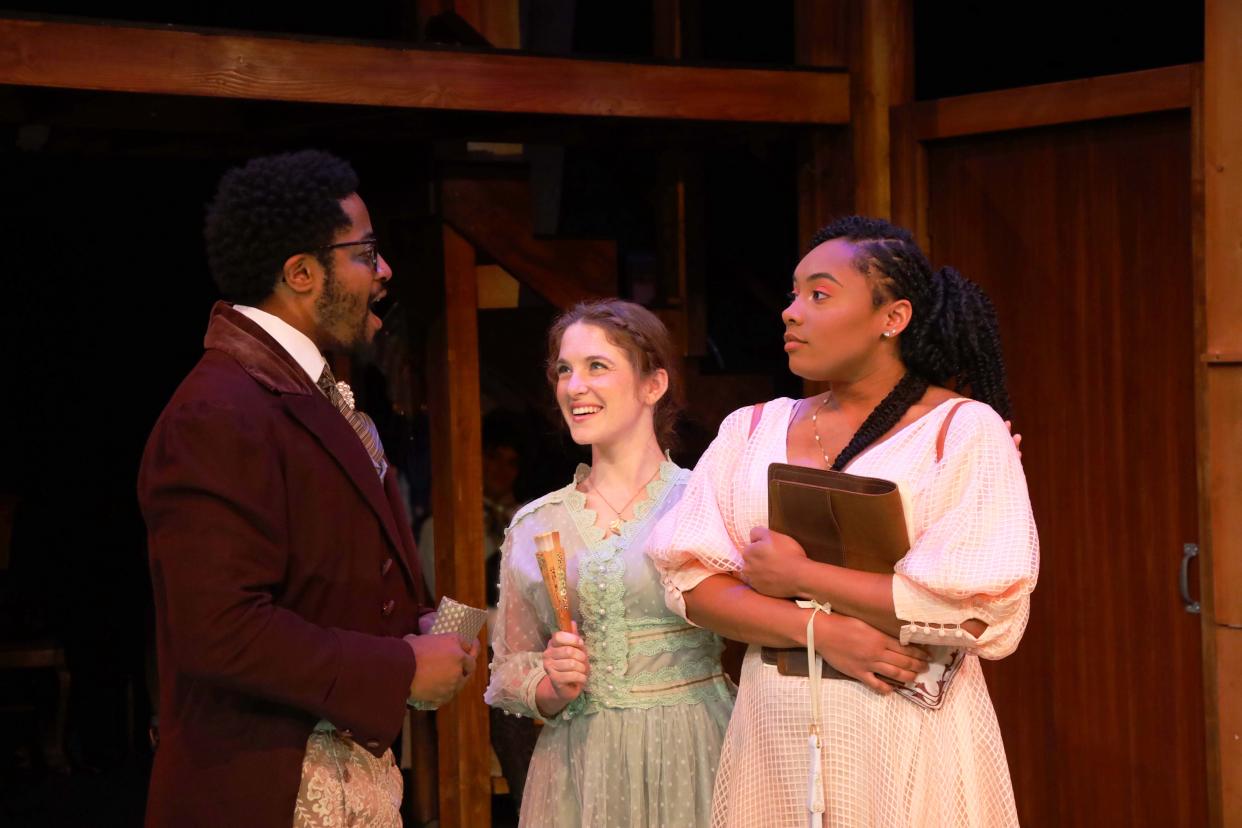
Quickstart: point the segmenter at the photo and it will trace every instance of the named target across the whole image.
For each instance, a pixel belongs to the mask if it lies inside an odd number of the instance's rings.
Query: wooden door
[[[1029,629],[1017,654],[986,669],[1004,737],[1023,825],[1035,826],[1197,826],[1207,824],[1200,618],[1184,610],[1176,582],[1184,542],[1197,541],[1190,120],[1184,112],[931,142],[927,158],[929,253],[935,264],[952,264],[985,287],[997,306],[1026,470],[1042,545],[1042,566]]]

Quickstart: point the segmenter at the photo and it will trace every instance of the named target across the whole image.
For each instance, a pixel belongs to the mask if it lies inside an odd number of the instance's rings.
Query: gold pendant
[[[621,519],[619,517],[608,524],[608,528],[613,534],[620,535],[622,523]]]

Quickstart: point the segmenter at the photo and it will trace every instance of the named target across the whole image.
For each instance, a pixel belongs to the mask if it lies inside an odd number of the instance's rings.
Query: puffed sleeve
[[[962,646],[984,658],[999,659],[1015,651],[1029,616],[1029,596],[1036,584],[1039,562],[1039,545],[1023,470],[1012,439],[999,416],[985,404],[964,404],[950,424],[943,457],[913,500],[914,525],[924,527],[896,568],[892,586],[896,616],[905,622],[899,638],[904,643]],[[977,640],[959,625],[974,618],[989,625]]]
[[[742,565],[741,549],[745,546],[731,534],[733,471],[747,443],[753,405],[732,412],[723,422],[716,437],[696,465],[681,501],[663,517],[654,531],[647,551],[660,574],[665,592],[665,601],[670,610],[685,618],[686,610],[683,595],[711,575],[741,571]]]

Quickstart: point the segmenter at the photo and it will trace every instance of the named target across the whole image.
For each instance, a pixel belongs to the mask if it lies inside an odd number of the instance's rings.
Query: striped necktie
[[[356,433],[367,452],[378,475],[382,480],[388,467],[379,435],[373,420],[363,412],[356,410],[345,398],[329,367],[325,365],[317,383],[319,387],[347,420]]]

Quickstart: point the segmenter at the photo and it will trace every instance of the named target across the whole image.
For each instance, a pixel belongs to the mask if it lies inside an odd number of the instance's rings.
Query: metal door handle
[[[1180,567],[1179,582],[1180,591],[1185,611],[1194,614],[1200,613],[1200,602],[1192,600],[1189,589],[1189,568],[1191,560],[1197,556],[1200,551],[1196,543],[1185,543],[1183,549],[1183,555]]]

